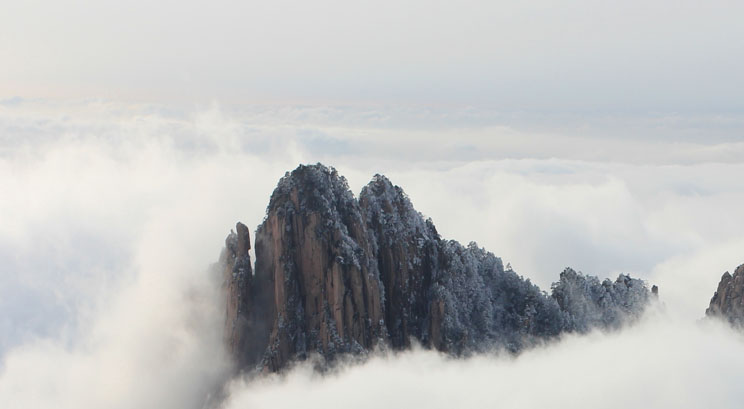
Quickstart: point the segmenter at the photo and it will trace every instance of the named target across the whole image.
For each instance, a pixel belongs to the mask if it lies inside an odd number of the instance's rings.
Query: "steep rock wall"
[[[420,213],[415,211],[410,201],[400,188],[392,185],[388,179],[376,174],[372,181],[364,187],[360,195],[360,205],[372,246],[372,253],[376,263],[384,289],[384,300],[385,322],[391,345],[395,348],[409,347],[412,337],[427,346],[431,341],[431,322],[436,304],[430,297],[430,288],[433,275],[438,263],[440,239],[432,223],[424,220]]]
[[[281,369],[292,357],[304,358],[309,352],[317,352],[327,358],[332,358],[338,353],[366,351],[374,347],[380,339],[386,339],[383,317],[382,295],[378,271],[369,256],[372,252],[357,202],[349,191],[345,180],[337,175],[335,170],[318,167],[301,167],[283,178],[272,196],[265,221],[259,226],[256,235],[256,276],[271,278],[273,297],[270,338],[265,364],[272,370]]]

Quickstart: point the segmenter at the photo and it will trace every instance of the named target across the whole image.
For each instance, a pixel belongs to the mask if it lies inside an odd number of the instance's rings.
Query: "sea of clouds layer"
[[[547,132],[523,119],[463,110],[453,117],[426,110],[368,109],[342,107],[186,108],[90,101],[51,102],[16,99],[0,103],[0,266],[0,406],[6,408],[50,407],[69,408],[201,408],[226,377],[227,365],[220,342],[222,321],[217,278],[207,270],[218,256],[228,230],[240,219],[253,229],[262,219],[271,191],[282,174],[302,163],[323,162],[338,168],[356,194],[374,173],[384,173],[408,193],[417,209],[433,219],[442,237],[478,242],[545,289],[566,265],[602,277],[628,272],[660,286],[663,307],[632,328],[616,333],[569,337],[514,358],[490,354],[460,361],[419,350],[395,356],[381,356],[322,378],[301,365],[286,377],[230,382],[227,407],[309,407],[348,404],[360,407],[395,406],[544,407],[548,405],[584,407],[667,407],[736,406],[744,344],[738,334],[715,323],[698,323],[722,273],[742,263],[744,214],[738,210],[744,197],[743,165],[736,159],[744,144],[730,138],[688,138],[679,143],[667,138],[628,138],[601,129],[692,129],[700,128],[678,118],[606,118],[593,123],[601,137],[575,136],[575,118],[560,119],[571,126]],[[701,118],[712,130],[721,125],[722,118]]]

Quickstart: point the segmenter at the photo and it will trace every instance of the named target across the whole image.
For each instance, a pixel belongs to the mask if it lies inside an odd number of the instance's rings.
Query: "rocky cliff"
[[[744,263],[736,268],[733,275],[728,272],[724,273],[706,311],[706,316],[719,317],[727,320],[732,324],[739,327],[744,326]]]
[[[225,338],[238,368],[279,371],[292,361],[316,354],[328,361],[340,354],[364,354],[377,347],[406,348],[413,342],[459,356],[496,347],[516,351],[533,342],[554,337],[565,331],[586,331],[596,328],[615,328],[640,315],[650,299],[650,292],[642,281],[621,275],[615,282],[589,277],[568,269],[562,273],[550,296],[510,269],[505,269],[501,259],[472,243],[467,246],[440,237],[433,223],[417,212],[404,192],[383,176],[377,174],[355,199],[344,178],[333,169],[320,165],[300,166],[282,178],[272,194],[265,219],[255,233],[255,273],[251,269],[249,254],[250,244],[248,229],[239,222],[236,233],[229,234],[219,263],[223,272],[226,307]]]
[[[279,370],[292,358],[305,358],[308,352],[317,352],[329,359],[341,352],[362,352],[373,348],[379,341],[387,338],[383,316],[383,292],[369,236],[366,231],[359,204],[350,192],[345,180],[337,175],[335,170],[322,167],[301,167],[283,178],[272,195],[265,219],[256,232],[256,276],[271,283],[266,286],[271,293],[271,323],[270,338],[264,364],[272,370]]]

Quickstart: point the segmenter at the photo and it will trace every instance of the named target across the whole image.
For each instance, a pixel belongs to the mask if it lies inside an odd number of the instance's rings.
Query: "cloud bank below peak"
[[[582,337],[569,336],[557,343],[527,351],[517,357],[483,355],[460,360],[451,359],[430,351],[415,350],[390,356],[374,357],[364,364],[350,366],[328,376],[317,376],[306,366],[300,366],[286,376],[233,382],[226,408],[259,407],[289,408],[293,407],[322,408],[335,401],[364,408],[387,406],[441,408],[456,406],[471,408],[539,408],[549,406],[580,408],[625,408],[633,406],[656,408],[694,408],[709,405],[725,408],[737,408],[738,381],[743,361],[737,357],[744,347],[741,336],[721,323],[670,323],[666,318],[648,317],[645,322],[618,333],[606,334],[596,333]]]
[[[604,278],[624,271],[659,285],[666,312],[622,333],[567,339],[519,358],[485,357],[453,362],[420,350],[394,359],[379,358],[336,375],[318,379],[299,369],[286,379],[233,384],[230,407],[273,401],[279,407],[296,403],[293,396],[305,396],[308,404],[339,397],[359,404],[406,403],[413,396],[434,408],[460,399],[474,407],[498,401],[513,407],[544,407],[547,401],[605,407],[638,405],[688,407],[715,405],[736,407],[741,337],[721,326],[696,326],[723,272],[741,264],[744,187],[742,164],[735,157],[739,144],[735,137],[691,138],[680,144],[665,137],[622,140],[613,135],[577,136],[555,127],[550,133],[513,119],[470,111],[457,115],[480,115],[476,126],[436,111],[348,107],[192,107],[118,103],[102,100],[74,101],[19,100],[0,108],[0,185],[13,193],[0,202],[0,310],[6,312],[0,322],[0,407],[126,407],[200,408],[208,386],[221,382],[224,372],[214,291],[217,285],[205,271],[217,258],[227,232],[239,219],[252,229],[262,221],[268,199],[279,177],[299,164],[321,162],[335,166],[357,193],[376,172],[384,174],[406,191],[417,209],[433,219],[442,237],[477,242],[546,289],[566,265]],[[589,399],[575,403],[576,390]],[[679,395],[694,389],[695,396]]]

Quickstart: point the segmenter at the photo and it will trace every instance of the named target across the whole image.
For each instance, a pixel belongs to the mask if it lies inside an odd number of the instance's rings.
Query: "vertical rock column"
[[[226,301],[225,312],[225,331],[224,335],[229,353],[236,357],[240,357],[243,351],[246,337],[249,329],[250,297],[249,297],[252,278],[252,270],[249,252],[251,248],[249,230],[243,223],[237,223],[236,230],[231,232],[226,239],[225,246],[220,258],[220,264],[223,268],[223,292]]]

